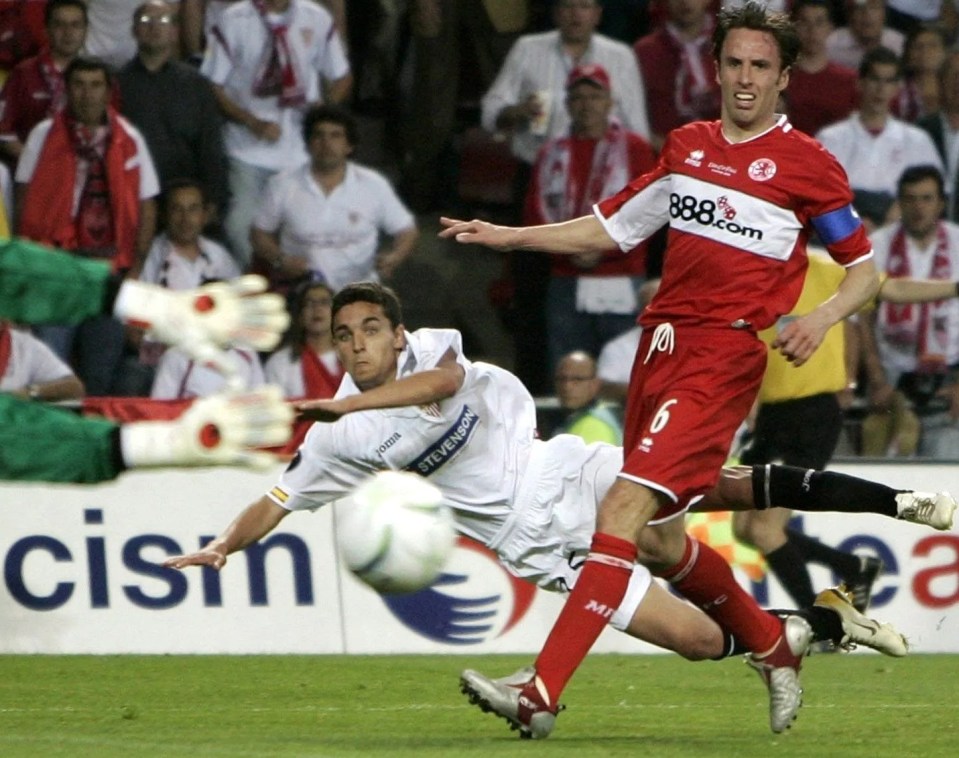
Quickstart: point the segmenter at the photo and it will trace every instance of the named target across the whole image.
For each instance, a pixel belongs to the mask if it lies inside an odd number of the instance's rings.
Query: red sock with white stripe
[[[750,650],[760,654],[767,652],[776,644],[782,632],[782,623],[780,619],[760,608],[754,599],[738,584],[728,564],[719,553],[707,545],[698,542],[687,535],[683,559],[674,566],[658,574],[669,581],[676,590],[709,615],[725,630],[733,634],[737,640]]]
[[[637,554],[636,547],[632,542],[603,533],[596,533],[593,537],[590,552],[577,580],[535,663],[536,672],[548,695],[550,705],[555,705],[562,691],[624,598]]]

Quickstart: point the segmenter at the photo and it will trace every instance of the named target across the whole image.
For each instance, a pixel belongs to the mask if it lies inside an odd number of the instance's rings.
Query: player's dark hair
[[[64,71],[64,82],[68,85],[75,74],[79,72],[96,71],[102,71],[106,79],[106,83],[108,87],[112,87],[113,79],[111,70],[107,63],[100,58],[83,56],[78,56],[69,63]]]
[[[304,142],[309,142],[314,128],[317,124],[326,122],[339,125],[344,128],[348,142],[352,147],[356,147],[359,138],[356,120],[348,110],[340,106],[325,104],[310,107],[303,118],[302,131]]]
[[[347,305],[357,302],[364,302],[381,306],[393,329],[403,324],[402,308],[398,296],[391,288],[372,281],[363,281],[349,284],[334,295],[332,309],[332,317],[334,321],[339,310]]]
[[[79,8],[83,14],[84,23],[88,25],[88,14],[87,5],[84,0],[49,0],[44,10],[44,26],[49,28],[53,14],[57,9],[65,7],[72,7]]]
[[[939,198],[942,199],[945,197],[943,176],[939,169],[935,165],[929,164],[910,166],[901,174],[897,184],[897,196],[901,197],[906,186],[910,186],[919,182],[931,179],[935,181]]]
[[[724,42],[729,32],[734,29],[746,29],[768,33],[775,39],[780,55],[782,71],[790,67],[797,61],[800,48],[800,42],[793,23],[788,15],[769,11],[764,5],[750,0],[741,6],[724,10],[719,13],[713,35],[713,54],[716,61],[720,62]]]
[[[869,78],[873,73],[873,67],[877,65],[891,65],[895,67],[895,77],[901,80],[903,73],[903,63],[900,57],[893,51],[886,47],[880,46],[868,51],[864,56],[859,66],[858,73],[860,79]]]
[[[302,317],[307,297],[312,291],[320,289],[326,292],[332,297],[334,293],[333,289],[326,282],[313,280],[307,280],[298,284],[292,291],[288,297],[288,309],[291,319],[290,326],[283,340],[283,346],[290,346],[292,358],[296,359],[301,356],[306,340],[306,332],[302,322]]]

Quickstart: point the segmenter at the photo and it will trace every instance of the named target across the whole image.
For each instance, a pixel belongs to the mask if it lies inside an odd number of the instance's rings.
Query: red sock
[[[593,537],[590,552],[577,580],[535,663],[536,672],[547,689],[551,704],[555,705],[562,691],[623,599],[637,554],[635,544],[607,534],[597,533]]]
[[[674,588],[711,617],[726,631],[731,633],[750,650],[757,653],[765,652],[775,645],[782,631],[782,623],[777,617],[761,609],[753,598],[738,584],[729,566],[719,553],[707,545],[694,540],[687,535],[683,559],[676,565],[659,574],[670,582]]]

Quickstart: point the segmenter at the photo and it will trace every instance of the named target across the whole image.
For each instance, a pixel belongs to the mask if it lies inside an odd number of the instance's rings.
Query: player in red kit
[[[656,168],[592,208],[594,214],[559,224],[514,228],[444,218],[442,237],[494,247],[568,254],[619,247],[625,253],[666,222],[670,226],[661,287],[639,321],[644,328],[629,386],[623,469],[599,507],[591,551],[577,583],[537,659],[533,675],[494,681],[474,672],[464,673],[463,688],[485,708],[506,718],[526,736],[546,737],[553,727],[560,694],[623,597],[632,565],[639,558],[752,650],[749,660],[769,688],[771,730],[781,733],[794,720],[802,701],[798,672],[810,638],[808,625],[767,615],[738,584],[720,554],[686,536],[682,514],[715,484],[735,431],[753,403],[764,372],[767,351],[755,334],[792,308],[799,295],[807,264],[805,245],[812,231],[847,271],[835,294],[812,312],[789,323],[772,346],[798,365],[811,357],[829,327],[857,310],[874,296],[879,286],[869,241],[851,204],[852,194],[842,168],[816,141],[796,130],[774,108],[798,53],[798,40],[789,18],[751,2],[721,14],[714,35],[714,52],[722,98],[721,120],[688,124],[669,134]]]

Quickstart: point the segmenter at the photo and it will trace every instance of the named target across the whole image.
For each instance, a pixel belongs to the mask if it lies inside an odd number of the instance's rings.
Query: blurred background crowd
[[[710,44],[718,0],[0,0],[0,231],[110,262],[117,272],[179,290],[250,271],[262,273],[288,300],[293,325],[281,349],[269,356],[236,349],[234,357],[249,387],[277,382],[289,398],[331,396],[342,375],[329,334],[331,295],[350,280],[377,279],[394,287],[405,302],[407,328],[452,326],[463,332],[467,354],[513,369],[539,399],[544,436],[559,428],[618,443],[620,413],[638,334],[635,317],[655,291],[664,241],[655,237],[630,252],[562,259],[461,249],[435,238],[440,216],[487,218],[504,223],[543,223],[574,218],[654,164],[671,129],[693,120],[718,118],[720,104]],[[872,234],[879,266],[888,276],[959,281],[959,13],[957,0],[771,0],[795,19],[803,48],[780,107],[795,127],[819,139],[848,173],[858,211]],[[839,357],[809,380],[770,379],[761,399],[773,426],[792,430],[824,398],[835,408],[839,450],[852,455],[959,458],[959,298],[923,304],[882,303],[844,326]],[[0,323],[0,390],[45,402],[100,396],[182,401],[221,389],[221,375],[105,315],[79,324],[24,328]],[[757,432],[752,420],[742,433],[745,446]]]

